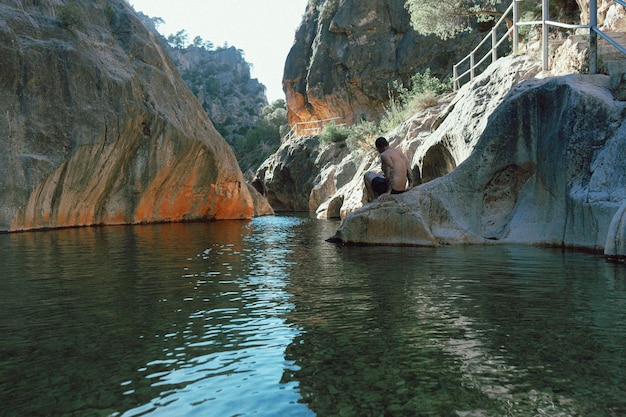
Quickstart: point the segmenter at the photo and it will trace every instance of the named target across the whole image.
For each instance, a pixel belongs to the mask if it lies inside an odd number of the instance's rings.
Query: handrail
[[[604,33],[604,32],[598,30],[597,33],[605,40],[621,52],[626,55],[626,48],[625,48],[612,38]]]
[[[517,52],[519,39],[518,30],[519,26],[542,26],[542,66],[544,71],[549,69],[549,56],[548,52],[549,42],[548,31],[550,27],[555,27],[567,29],[590,29],[590,55],[589,72],[593,74],[597,73],[597,35],[599,35],[626,56],[626,49],[604,32],[597,27],[597,0],[590,0],[590,24],[570,24],[548,20],[549,0],[542,0],[542,20],[523,22],[519,21],[518,0],[513,0],[511,4],[503,14],[487,36],[465,57],[453,66],[453,87],[455,91],[461,87],[461,81],[469,75],[470,82],[476,77],[476,71],[487,59],[491,54],[492,64],[497,58],[497,48],[510,36],[512,37],[513,53]],[[496,29],[511,12],[513,12],[513,23],[511,28],[497,41]],[[487,54],[475,62],[475,55],[478,51],[491,37],[492,43],[491,48]],[[459,68],[468,61],[470,61],[468,69],[459,74]],[[612,0],[624,7],[626,7],[626,0]]]
[[[453,88],[456,92],[460,86],[460,80],[464,77],[469,74],[471,81],[476,76],[475,71],[487,58],[490,54],[493,62],[497,61],[497,48],[507,36],[511,33],[510,27],[498,42],[497,37],[497,31],[502,23],[506,22],[506,17],[513,11],[513,21],[517,20],[517,5],[516,0],[513,0],[511,4],[501,16],[499,20],[494,25],[488,35],[484,37],[474,49],[463,59],[453,66]],[[491,40],[492,46],[487,54],[486,54],[475,64],[475,56],[482,47]],[[458,72],[461,65],[467,61],[470,60],[469,69],[459,75]],[[517,44],[514,39],[514,49],[517,50]]]
[[[304,121],[295,123],[283,139],[283,142],[300,136],[320,134],[327,125],[338,120],[342,120],[342,123],[335,123],[338,125],[343,125],[347,126],[352,125],[355,121],[367,116],[376,115],[381,112],[368,112],[366,113],[361,113],[345,116],[340,116],[324,119]]]

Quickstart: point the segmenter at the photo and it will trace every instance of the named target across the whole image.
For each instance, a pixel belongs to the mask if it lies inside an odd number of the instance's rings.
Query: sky
[[[270,103],[276,100],[285,98],[282,89],[282,79],[285,60],[294,40],[295,32],[303,17],[308,0],[271,0],[265,1],[251,0],[128,0],[134,9],[152,17],[160,17],[165,23],[158,26],[159,32],[166,37],[183,29],[187,31],[189,43],[197,36],[213,43],[214,47],[221,47],[226,43],[243,51],[245,60],[252,65],[251,76],[266,86],[268,99]]]

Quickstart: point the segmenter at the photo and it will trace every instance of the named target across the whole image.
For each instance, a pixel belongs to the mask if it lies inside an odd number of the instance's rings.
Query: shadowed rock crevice
[[[422,168],[421,182],[425,183],[452,172],[456,168],[456,164],[451,153],[441,142],[429,148],[424,156]]]
[[[519,194],[522,187],[535,172],[535,166],[522,167],[516,164],[512,164],[503,168],[494,174],[489,180],[484,188],[482,208],[480,215],[480,223],[482,227],[482,235],[485,239],[498,240],[503,238],[506,233],[506,228],[513,214],[519,198]]]

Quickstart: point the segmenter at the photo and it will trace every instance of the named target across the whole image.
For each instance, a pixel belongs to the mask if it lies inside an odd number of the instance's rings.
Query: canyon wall
[[[297,209],[314,211],[321,218],[342,218],[342,223],[332,240],[345,244],[422,245],[522,243],[584,248],[603,252],[610,257],[626,257],[626,103],[614,98],[609,75],[575,75],[553,76],[541,71],[541,64],[529,56],[512,56],[499,60],[473,81],[452,95],[441,97],[439,104],[418,113],[386,135],[392,145],[407,154],[419,184],[408,192],[368,203],[364,196],[363,173],[381,168],[374,146],[350,149],[332,144],[319,145],[317,137],[305,137],[285,144],[259,171],[259,186],[277,207],[286,207],[289,201],[297,202]],[[307,175],[299,176],[292,174],[306,164]]]
[[[253,202],[231,149],[216,130],[199,103],[184,83],[154,34],[147,29],[123,0],[19,1],[0,4],[0,146],[3,150],[0,154],[0,232],[71,226],[249,218],[253,215]]]
[[[486,33],[464,33],[452,39],[444,41],[434,36],[424,36],[417,33],[410,25],[410,15],[404,6],[405,0],[376,0],[365,2],[357,0],[321,0],[310,2],[301,24],[296,33],[294,44],[286,60],[283,81],[288,111],[288,118],[291,125],[299,122],[345,116],[350,122],[355,114],[357,118],[378,119],[389,101],[390,87],[397,80],[408,86],[412,75],[430,69],[433,75],[443,78],[449,77],[453,64],[466,55]]]

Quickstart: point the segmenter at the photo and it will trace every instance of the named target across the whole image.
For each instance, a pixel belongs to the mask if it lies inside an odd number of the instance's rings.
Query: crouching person
[[[403,193],[412,187],[413,182],[409,159],[399,150],[391,148],[385,137],[378,137],[375,142],[376,148],[380,156],[382,173],[369,171],[364,174],[364,180],[369,202],[377,198],[384,201],[390,195]]]

